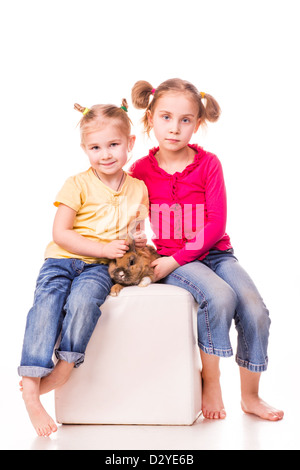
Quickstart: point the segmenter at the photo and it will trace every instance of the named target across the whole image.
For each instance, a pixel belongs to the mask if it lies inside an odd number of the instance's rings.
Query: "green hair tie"
[[[122,109],[126,112],[128,112],[128,110],[125,106],[121,106],[121,110]]]

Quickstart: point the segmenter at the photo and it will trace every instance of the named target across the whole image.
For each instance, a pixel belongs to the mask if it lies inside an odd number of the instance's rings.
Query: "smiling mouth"
[[[167,142],[176,143],[180,141],[177,139],[173,139],[169,138],[165,140],[169,141]]]
[[[114,161],[107,163],[103,163],[103,162],[99,164],[102,166],[107,167],[111,166],[116,162]]]

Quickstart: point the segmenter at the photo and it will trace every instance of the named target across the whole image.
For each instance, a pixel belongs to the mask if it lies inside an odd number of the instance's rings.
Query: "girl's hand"
[[[103,246],[101,255],[100,257],[111,259],[119,258],[123,256],[129,248],[128,242],[125,240],[115,240]]]
[[[140,230],[137,230],[133,235],[134,240],[135,242],[135,246],[138,248],[142,248],[146,246],[147,242],[147,237],[144,231]]]
[[[180,266],[175,260],[174,258],[170,256],[171,257],[162,257],[157,259],[151,263],[151,267],[154,267],[155,282],[165,277],[173,271]]]
[[[76,211],[63,204],[59,204],[55,218],[53,228],[53,241],[71,253],[78,254],[82,256],[86,256],[98,258],[102,258],[115,259],[123,256],[129,248],[129,244],[127,240],[115,240],[107,244],[100,243],[97,241],[91,240],[81,235],[73,229],[75,217],[76,217]]]

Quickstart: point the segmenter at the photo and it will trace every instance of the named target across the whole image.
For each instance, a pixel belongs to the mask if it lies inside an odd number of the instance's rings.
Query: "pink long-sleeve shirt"
[[[184,169],[181,173],[169,174],[159,166],[155,155],[159,148],[150,149],[149,155],[138,160],[132,165],[129,172],[133,177],[143,180],[148,189],[150,206],[150,222],[154,235],[153,240],[159,254],[173,257],[180,265],[199,259],[203,259],[211,249],[226,250],[232,248],[229,236],[225,233],[227,212],[226,191],[221,164],[217,156],[196,145],[189,146],[196,151],[194,161]]]

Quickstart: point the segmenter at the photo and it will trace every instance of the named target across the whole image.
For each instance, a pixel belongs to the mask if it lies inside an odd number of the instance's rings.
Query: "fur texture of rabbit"
[[[110,295],[117,296],[123,287],[127,286],[136,285],[141,287],[145,287],[154,281],[154,270],[150,265],[154,260],[160,257],[160,256],[152,245],[147,245],[143,248],[136,248],[133,240],[131,241],[129,246],[129,250],[122,258],[118,258],[110,261],[108,271],[110,276],[115,283],[111,288]]]

